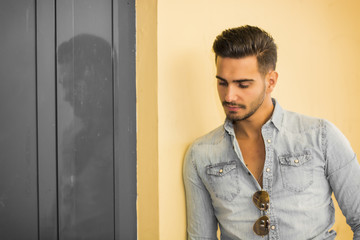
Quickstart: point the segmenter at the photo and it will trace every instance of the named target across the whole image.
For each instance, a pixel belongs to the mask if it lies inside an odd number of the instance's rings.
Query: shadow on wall
[[[58,108],[59,164],[59,218],[60,232],[64,239],[109,239],[114,236],[113,169],[113,99],[112,66],[112,49],[110,44],[102,38],[87,34],[82,34],[74,37],[60,45],[58,49],[58,97]]]

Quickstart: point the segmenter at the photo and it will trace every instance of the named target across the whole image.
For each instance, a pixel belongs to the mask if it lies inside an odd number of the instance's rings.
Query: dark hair
[[[277,47],[273,39],[270,34],[259,28],[254,26],[245,25],[245,26],[238,27],[225,30],[219,35],[216,38],[213,45],[213,49],[216,55],[216,60],[218,56],[222,57],[237,58],[241,58],[249,56],[256,56],[258,64],[258,69],[260,73],[264,75],[270,70],[275,70],[276,66],[277,58]]]

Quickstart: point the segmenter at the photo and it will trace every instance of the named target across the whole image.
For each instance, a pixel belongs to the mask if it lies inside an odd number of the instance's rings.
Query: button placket
[[[272,155],[273,149],[272,138],[271,138],[273,130],[269,126],[265,127],[262,130],[263,139],[265,139],[265,156],[264,173],[263,184],[265,184],[265,180],[270,180],[271,176],[272,168],[271,170],[272,164],[272,159],[273,153]]]
[[[279,131],[271,121],[267,121],[269,122],[263,126],[262,131],[262,135],[264,140],[265,148],[265,160],[264,169],[263,188],[269,193],[270,199],[270,207],[267,213],[270,219],[270,224],[269,239],[274,240],[279,240],[279,229],[277,221],[276,213],[276,209],[273,208],[272,193],[273,176],[277,170],[277,162],[274,162],[274,145],[276,137]]]

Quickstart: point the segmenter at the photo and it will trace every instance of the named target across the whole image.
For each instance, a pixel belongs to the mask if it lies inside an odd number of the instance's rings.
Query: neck
[[[234,122],[234,128],[236,136],[239,139],[244,138],[242,139],[249,138],[256,138],[262,136],[261,133],[261,129],[264,124],[271,118],[274,108],[271,97],[269,96],[270,97],[266,97],[263,103],[259,108],[253,115],[246,119],[241,121],[238,121]]]

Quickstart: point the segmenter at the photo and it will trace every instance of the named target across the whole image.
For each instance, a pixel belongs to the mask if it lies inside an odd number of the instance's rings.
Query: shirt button
[[[270,172],[270,168],[266,168],[266,172]]]
[[[270,143],[271,143],[271,139],[268,139],[267,142]]]
[[[272,230],[275,230],[276,227],[273,225],[271,227]]]
[[[299,163],[299,160],[297,159],[294,160],[295,163]]]

